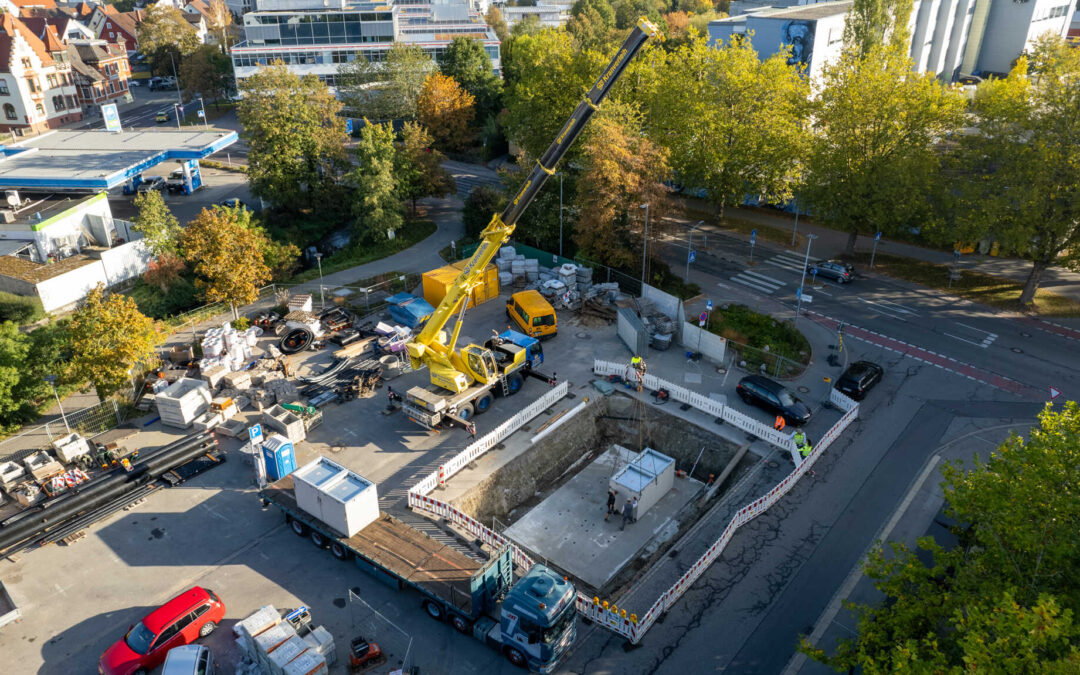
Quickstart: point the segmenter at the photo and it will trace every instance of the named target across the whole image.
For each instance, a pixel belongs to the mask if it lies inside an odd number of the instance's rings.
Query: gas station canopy
[[[100,130],[59,130],[14,144],[0,145],[0,189],[19,189],[41,191],[97,192],[121,186],[155,165],[172,160],[193,160],[203,159],[237,142],[237,132],[224,130],[158,130],[127,130],[119,133]]]

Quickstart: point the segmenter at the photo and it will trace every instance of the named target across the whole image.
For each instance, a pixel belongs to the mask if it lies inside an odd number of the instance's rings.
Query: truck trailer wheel
[[[346,561],[350,558],[350,551],[337,541],[330,543],[330,551],[333,556],[339,560]]]
[[[307,536],[308,532],[307,526],[303,523],[287,515],[287,520],[290,527],[296,535],[302,537]]]
[[[481,414],[489,410],[493,402],[493,395],[489,392],[483,395],[474,402],[475,412],[477,414]]]
[[[524,668],[526,667],[526,659],[520,651],[514,648],[507,648],[506,653],[506,657],[513,665]]]
[[[473,405],[470,403],[464,403],[457,411],[457,416],[464,420],[469,420],[474,416],[475,412]]]
[[[430,617],[438,621],[443,621],[445,617],[444,609],[437,603],[430,600],[425,600],[423,603],[423,607]]]
[[[324,535],[319,532],[315,530],[310,530],[310,540],[316,547],[321,548],[326,548],[327,544],[327,539]]]
[[[462,616],[454,614],[450,618],[450,622],[454,629],[464,634],[469,634],[471,630],[471,623]]]

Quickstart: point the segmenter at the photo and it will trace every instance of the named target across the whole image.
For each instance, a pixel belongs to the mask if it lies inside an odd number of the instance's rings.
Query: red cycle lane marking
[[[1080,341],[1080,330],[1073,329],[1056,323],[1040,319],[1036,319],[1028,317],[1017,319],[1022,323],[1034,327],[1039,330],[1064,337],[1071,340]]]
[[[1011,393],[1019,395],[1030,394],[1034,388],[1011,379],[985,371],[947,356],[910,344],[882,334],[845,323],[843,334],[916,359],[973,380],[982,382]],[[806,313],[811,319],[835,331],[839,325],[839,321],[812,311]]]

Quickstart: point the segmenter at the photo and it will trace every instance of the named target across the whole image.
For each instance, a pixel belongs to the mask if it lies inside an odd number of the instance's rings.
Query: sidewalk
[[[1023,283],[1030,274],[1032,263],[1020,259],[972,254],[961,255],[959,268],[1004,278]],[[810,219],[800,216],[797,229],[798,234],[813,234],[817,237],[812,244],[811,259],[829,258],[842,254],[846,249],[848,234],[815,223]],[[955,261],[952,253],[901,242],[890,241],[884,238],[878,244],[877,251],[882,254],[896,256],[940,264],[950,264]],[[784,231],[796,229],[794,215],[769,209],[749,207],[726,210],[727,217]],[[1044,271],[1040,288],[1080,302],[1080,274],[1058,266],[1053,266]],[[856,251],[868,252],[873,249],[874,241],[873,236],[859,235],[856,245]],[[722,231],[731,236],[749,239],[744,234],[708,224],[700,228],[704,231]],[[695,200],[681,199],[682,204],[697,213],[704,204]],[[758,242],[767,246],[776,246],[768,242]]]

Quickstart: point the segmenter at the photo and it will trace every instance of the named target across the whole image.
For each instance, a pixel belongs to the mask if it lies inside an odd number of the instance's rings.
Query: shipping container
[[[462,271],[467,261],[460,261],[451,265],[429,271],[423,275],[422,280],[424,299],[433,306],[437,307]],[[485,269],[482,282],[470,292],[469,308],[473,307],[498,297],[500,292],[498,268],[493,264],[489,264]]]

